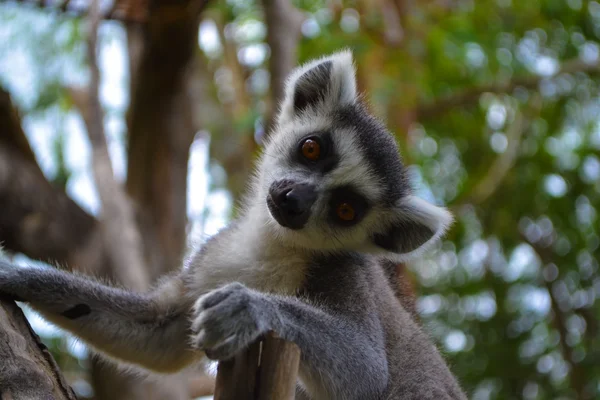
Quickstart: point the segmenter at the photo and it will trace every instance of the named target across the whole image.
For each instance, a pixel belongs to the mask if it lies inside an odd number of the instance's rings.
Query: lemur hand
[[[271,330],[276,330],[280,320],[275,302],[267,295],[250,289],[239,283],[232,283],[215,290],[199,298],[194,307],[192,330],[194,334],[192,338],[194,346],[206,353],[207,357],[217,360],[225,360],[231,358],[255,341],[258,337]]]

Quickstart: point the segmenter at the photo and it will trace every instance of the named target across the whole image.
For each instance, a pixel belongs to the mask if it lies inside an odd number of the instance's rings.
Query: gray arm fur
[[[295,342],[301,349],[300,377],[304,387],[313,399],[349,399],[381,398],[388,383],[388,376],[383,329],[375,313],[366,313],[362,300],[370,300],[356,292],[357,303],[344,311],[315,306],[300,298],[267,294],[250,289],[238,283],[232,283],[201,298],[196,306],[198,318],[194,321],[192,329],[197,333],[194,340],[198,346],[206,349],[206,354],[215,359],[228,359],[257,339],[261,335],[271,330],[287,340]]]
[[[104,354],[117,360],[164,372],[179,370],[199,358],[200,354],[192,350],[189,344],[189,307],[182,303],[182,282],[178,276],[168,278],[152,292],[145,294],[134,293],[102,284],[86,277],[50,268],[19,268],[0,260],[0,290],[20,301],[27,301],[31,307],[42,314],[46,319],[71,332]]]
[[[309,399],[465,399],[464,395],[434,346],[402,306],[387,283],[382,268],[371,259],[349,255],[332,257],[317,257],[301,292],[294,296],[280,296],[251,289],[239,283],[232,283],[201,296],[194,307],[193,340],[197,347],[204,349],[209,357],[220,360],[230,358],[268,331],[272,330],[282,337],[299,345],[301,351],[300,382]]]
[[[302,358],[300,374],[304,388],[314,398],[356,399],[373,398],[380,398],[385,391],[389,380],[388,367],[385,352],[384,334],[378,322],[374,316],[363,321],[325,311],[297,299],[289,298],[273,298],[281,317],[281,325],[275,329],[283,337],[298,344],[302,351]]]

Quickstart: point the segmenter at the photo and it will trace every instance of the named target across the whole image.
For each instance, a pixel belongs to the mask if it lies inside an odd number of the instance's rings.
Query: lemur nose
[[[290,229],[299,229],[303,227],[309,219],[311,208],[317,198],[315,187],[309,184],[292,182],[288,180],[275,182],[270,188],[267,203],[272,214],[279,224]]]

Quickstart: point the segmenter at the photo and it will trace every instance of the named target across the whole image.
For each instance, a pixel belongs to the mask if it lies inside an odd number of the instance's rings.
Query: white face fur
[[[452,219],[448,212],[413,196],[395,142],[383,125],[368,113],[359,100],[356,89],[355,73],[351,52],[344,51],[309,63],[296,69],[288,79],[285,96],[277,120],[277,126],[271,134],[258,167],[257,177],[252,198],[260,203],[252,209],[264,216],[264,221],[278,240],[295,247],[317,250],[352,250],[385,255],[397,260],[404,260],[421,252],[442,235]]]

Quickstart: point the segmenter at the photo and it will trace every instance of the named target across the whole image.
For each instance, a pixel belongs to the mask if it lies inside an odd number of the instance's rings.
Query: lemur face
[[[268,212],[267,223],[281,240],[296,246],[316,250],[350,249],[378,253],[387,253],[403,259],[417,251],[443,233],[452,218],[446,211],[412,196],[402,161],[394,138],[379,121],[369,114],[357,96],[352,55],[348,52],[342,52],[310,63],[294,71],[289,78],[276,129],[272,133],[258,169],[258,190]]]

